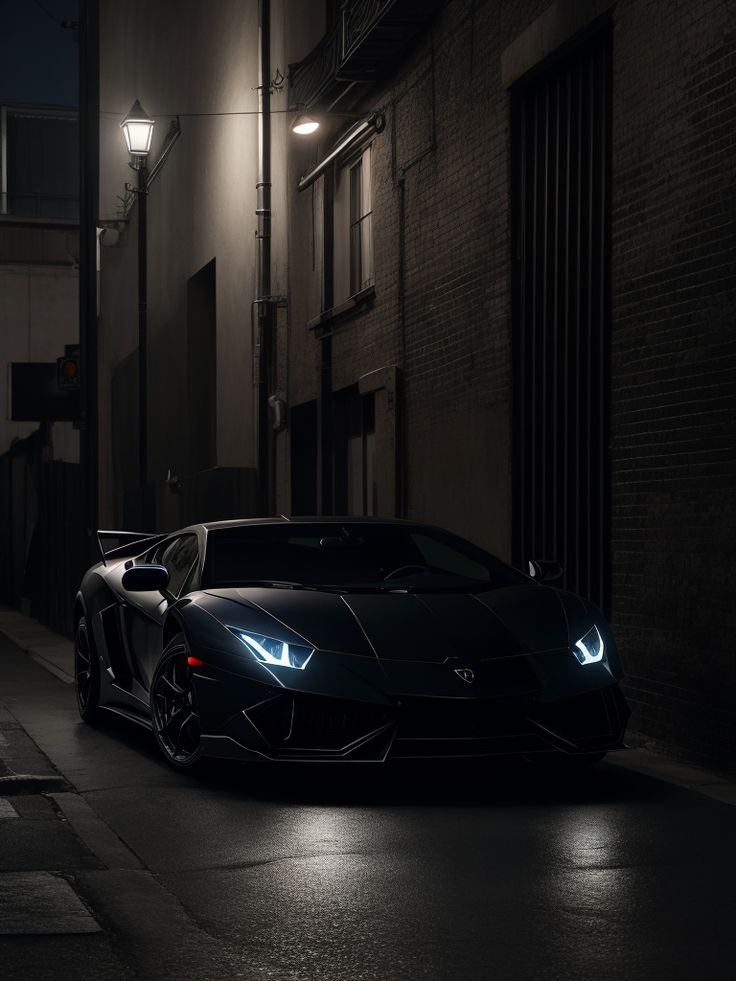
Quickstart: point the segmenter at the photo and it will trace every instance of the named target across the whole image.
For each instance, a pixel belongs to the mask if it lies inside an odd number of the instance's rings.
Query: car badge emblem
[[[473,670],[469,668],[456,668],[453,672],[465,682],[469,684],[473,683],[475,679],[475,675]]]

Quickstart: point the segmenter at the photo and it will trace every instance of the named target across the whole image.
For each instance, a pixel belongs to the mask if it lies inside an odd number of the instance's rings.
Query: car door
[[[146,561],[165,565],[169,572],[169,584],[166,590],[128,594],[127,634],[129,646],[136,664],[139,679],[145,688],[149,689],[152,676],[162,652],[162,631],[163,621],[170,606],[179,598],[193,568],[199,561],[198,539],[194,533],[188,533],[167,539],[146,555]]]

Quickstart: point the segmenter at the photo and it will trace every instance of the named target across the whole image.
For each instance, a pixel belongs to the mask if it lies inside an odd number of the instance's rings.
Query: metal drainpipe
[[[80,564],[94,563],[99,504],[98,409],[97,384],[98,379],[97,288],[97,242],[96,223],[99,212],[99,15],[98,4],[92,0],[81,0],[79,12],[80,152],[80,224],[79,327],[81,383],[80,460],[83,479],[82,491],[86,538]]]
[[[271,298],[271,170],[270,67],[270,0],[259,0],[259,103],[257,201],[257,223],[256,314],[256,334],[259,359],[257,382],[256,423],[258,510],[263,516],[269,512],[269,467],[268,386],[273,313]]]

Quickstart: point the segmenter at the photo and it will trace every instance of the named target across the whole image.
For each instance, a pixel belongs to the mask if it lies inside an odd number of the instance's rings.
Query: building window
[[[2,105],[0,109],[0,214],[33,219],[56,219],[76,221],[79,215],[79,129],[76,111],[71,109],[39,108]]]
[[[372,231],[372,224],[370,166],[370,148],[368,148],[357,162],[350,167],[350,293],[351,297],[373,283]]]
[[[334,234],[333,269],[334,273],[332,305],[339,306],[374,283],[372,236],[371,182],[371,149],[367,146],[343,166],[336,168],[332,225]]]

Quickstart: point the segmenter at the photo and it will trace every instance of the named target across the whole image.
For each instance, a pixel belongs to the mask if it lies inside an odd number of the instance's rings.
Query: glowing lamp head
[[[148,116],[138,100],[134,104],[120,125],[123,131],[129,153],[135,156],[142,157],[147,156],[150,151],[154,124],[154,120]]]
[[[292,132],[301,135],[307,135],[316,131],[319,127],[319,122],[312,117],[306,114],[300,114],[295,119],[291,127]]]

